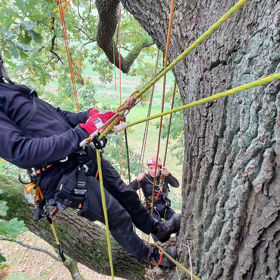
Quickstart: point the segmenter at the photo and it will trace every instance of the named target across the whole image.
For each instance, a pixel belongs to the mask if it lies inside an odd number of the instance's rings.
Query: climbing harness
[[[170,207],[170,201],[166,196],[163,190],[164,188],[164,182],[165,176],[161,174],[160,177],[158,185],[156,182],[155,187],[154,198],[156,201],[160,199],[162,199],[164,202],[166,207]],[[145,203],[146,205],[150,205],[152,207],[154,207],[154,210],[157,209],[156,205],[154,205],[152,206],[152,195],[148,197]],[[150,184],[153,185],[153,181],[149,179],[147,175],[145,175],[145,177]],[[138,181],[139,185],[141,185],[140,182],[139,183]],[[161,194],[161,198],[160,196]]]
[[[58,248],[59,254],[63,262],[66,260],[64,256],[62,248],[58,238],[52,218],[61,210],[65,209],[66,207],[70,207],[76,209],[81,209],[84,203],[85,195],[87,188],[86,184],[88,179],[87,173],[89,168],[84,161],[86,155],[85,151],[80,151],[78,155],[73,155],[73,157],[78,157],[78,169],[76,169],[69,175],[62,179],[57,189],[54,199],[50,199],[49,202],[50,205],[54,205],[55,207],[51,212],[46,205],[46,199],[45,199],[40,187],[40,183],[43,173],[46,172],[55,166],[56,166],[57,162],[51,165],[44,164],[41,168],[37,169],[33,168],[28,169],[28,173],[30,177],[30,181],[25,188],[25,192],[29,197],[29,202],[33,202],[30,198],[31,193],[35,190],[34,198],[33,203],[36,207],[36,212],[33,219],[37,221],[46,216],[48,223],[49,223],[56,241],[56,244]],[[68,161],[72,157],[68,157],[58,162],[64,162]]]
[[[63,263],[66,259],[65,257],[59,240],[56,231],[52,218],[53,217],[57,214],[59,210],[56,207],[53,211],[49,211],[46,207],[46,202],[43,194],[41,190],[39,185],[37,185],[37,180],[40,181],[38,177],[48,168],[52,167],[50,166],[44,169],[34,170],[34,174],[30,175],[33,181],[32,181],[26,186],[24,191],[27,195],[31,195],[32,192],[35,188],[35,192],[33,202],[34,200],[33,205],[36,205],[36,212],[34,216],[34,221],[39,221],[42,217],[46,217],[48,222],[50,226],[55,239],[59,254],[60,257]],[[31,202],[30,199],[29,202]],[[36,179],[34,178],[37,177]]]

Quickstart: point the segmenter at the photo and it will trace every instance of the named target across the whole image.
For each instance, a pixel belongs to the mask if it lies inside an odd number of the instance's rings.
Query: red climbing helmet
[[[158,160],[157,165],[156,162],[156,157],[155,156],[151,158],[150,158],[147,163],[148,167],[150,165],[156,165],[160,167],[162,167],[162,163],[159,157]]]

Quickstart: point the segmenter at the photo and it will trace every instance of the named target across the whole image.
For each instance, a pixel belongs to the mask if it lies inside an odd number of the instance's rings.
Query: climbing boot
[[[145,259],[145,262],[152,265],[157,266],[169,267],[173,267],[176,265],[171,261],[170,261],[168,257],[163,254],[158,248],[153,246],[149,246],[149,254],[147,259]],[[174,259],[175,259],[176,255],[176,248],[175,246],[171,246],[164,249],[166,253]]]
[[[163,243],[167,241],[172,233],[177,233],[180,229],[180,221],[181,215],[179,214],[174,214],[172,218],[170,220],[164,221],[157,221],[155,225],[155,231],[151,233],[157,237],[159,241]]]

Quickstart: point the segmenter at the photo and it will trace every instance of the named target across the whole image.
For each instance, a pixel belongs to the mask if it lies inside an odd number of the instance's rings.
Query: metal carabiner
[[[29,177],[29,181],[26,181],[23,179],[21,174],[18,174],[18,178],[19,182],[25,185],[26,185],[32,182],[32,179],[29,173],[27,173],[28,177]]]

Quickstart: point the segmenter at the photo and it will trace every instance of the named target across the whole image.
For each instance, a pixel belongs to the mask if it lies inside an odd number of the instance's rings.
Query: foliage
[[[17,219],[13,219],[9,221],[0,218],[0,235],[13,238],[27,230],[28,229],[24,226],[24,222]],[[0,175],[3,176],[11,176],[15,175],[16,171],[16,168],[11,164],[2,160],[0,162]],[[3,194],[3,190],[0,189],[0,217],[4,217],[7,216],[8,209],[7,202],[2,200],[1,199],[1,195]],[[1,255],[1,251],[0,254],[0,270],[2,266],[5,268],[4,261],[5,263],[5,258]]]
[[[14,218],[8,221],[1,219],[0,220],[0,235],[5,235],[3,236],[14,238],[25,231],[27,231],[27,229],[25,226],[23,221],[20,221],[16,218]],[[0,216],[4,217],[7,215],[8,207],[6,204],[8,204],[4,201],[0,200]],[[0,251],[0,265],[7,260],[2,255]],[[2,190],[0,190],[0,195],[2,194]]]

